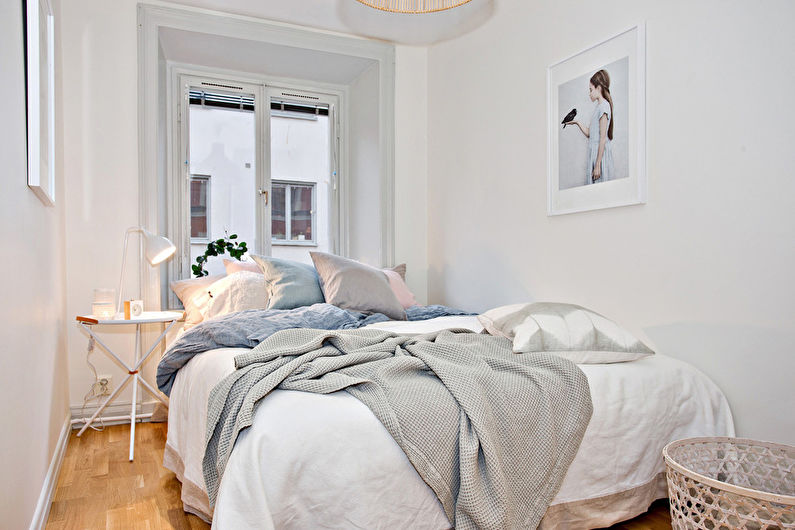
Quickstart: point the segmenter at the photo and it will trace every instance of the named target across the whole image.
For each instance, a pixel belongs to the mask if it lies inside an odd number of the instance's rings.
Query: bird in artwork
[[[577,112],[576,108],[574,108],[565,116],[561,123],[563,124],[563,125],[564,130],[569,121],[570,122],[576,117],[577,113]]]

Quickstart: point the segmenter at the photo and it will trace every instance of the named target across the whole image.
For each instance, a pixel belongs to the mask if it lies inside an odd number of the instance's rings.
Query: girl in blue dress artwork
[[[613,104],[609,88],[610,80],[608,72],[603,69],[598,71],[589,79],[589,98],[596,103],[590,122],[587,127],[578,121],[567,122],[567,124],[576,124],[588,140],[588,174],[586,178],[586,184],[605,182],[614,178],[614,173],[611,143],[613,138]]]

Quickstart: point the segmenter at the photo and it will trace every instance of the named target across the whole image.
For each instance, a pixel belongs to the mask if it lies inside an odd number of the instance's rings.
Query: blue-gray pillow
[[[263,256],[251,255],[254,261],[258,264],[264,275],[268,299],[267,309],[291,309],[325,302],[319,282],[318,274],[313,266],[295,261]]]

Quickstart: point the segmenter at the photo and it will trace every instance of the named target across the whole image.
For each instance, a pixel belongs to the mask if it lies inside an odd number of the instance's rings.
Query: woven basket
[[[795,528],[795,447],[740,438],[709,437],[678,440],[665,446],[663,454],[667,467],[667,478],[673,529],[692,529],[715,530],[743,529],[754,530]]]

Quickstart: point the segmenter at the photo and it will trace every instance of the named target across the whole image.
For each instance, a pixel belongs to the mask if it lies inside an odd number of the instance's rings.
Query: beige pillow
[[[205,320],[231,313],[252,309],[264,309],[267,304],[267,295],[264,275],[260,272],[240,271],[222,278],[211,285],[207,290],[209,299],[202,313]]]
[[[403,307],[391,288],[386,274],[380,269],[349,259],[330,254],[319,252],[309,252],[313,261],[320,280],[320,285],[326,302],[342,308],[367,313],[381,313],[394,320],[406,320],[406,314]]]
[[[174,281],[170,283],[171,290],[175,293],[182,303],[186,313],[185,322],[183,328],[187,329],[201,322],[204,318],[203,313],[206,309],[206,304],[210,301],[206,291],[212,284],[224,277],[223,275],[215,275],[197,278]]]
[[[514,353],[544,352],[557,354],[579,364],[596,364],[632,361],[654,354],[645,344],[614,322],[592,311],[573,304],[550,303],[505,305],[488,311],[477,318],[489,334],[505,337],[512,340]]]

